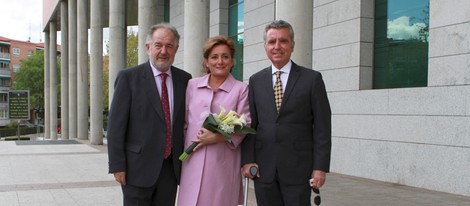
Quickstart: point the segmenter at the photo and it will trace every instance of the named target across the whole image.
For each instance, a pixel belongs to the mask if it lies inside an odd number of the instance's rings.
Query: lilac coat
[[[207,206],[211,205],[230,206],[235,206],[239,204],[243,204],[243,192],[241,174],[241,154],[240,145],[245,135],[232,135],[232,143],[222,142],[203,147],[194,152],[183,162],[179,192],[178,197],[178,206]],[[185,150],[197,138],[196,136],[209,112],[212,113],[219,113],[220,109],[219,105],[223,106],[227,112],[233,110],[240,114],[246,114],[248,126],[251,121],[249,113],[248,98],[248,88],[246,84],[237,80],[230,74],[225,81],[219,88],[215,90],[208,85],[209,75],[198,78],[191,79],[188,84],[186,96]]]

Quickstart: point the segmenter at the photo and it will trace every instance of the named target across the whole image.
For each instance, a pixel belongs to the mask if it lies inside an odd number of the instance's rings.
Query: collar
[[[230,73],[225,80],[220,86],[218,89],[226,92],[230,92],[230,91],[237,80],[233,77],[231,73]],[[199,88],[204,87],[213,89],[211,88],[208,82],[209,80],[210,74],[205,74],[207,75],[202,76],[197,86]]]
[[[274,65],[271,66],[272,70],[273,71],[271,71],[273,75],[278,71],[281,71],[286,74],[289,74],[291,70],[292,66],[292,61],[289,61],[288,63],[281,68],[280,69],[275,67]]]
[[[155,67],[154,66],[151,62],[150,64],[150,60],[149,63],[152,70],[153,76],[156,77],[162,73],[166,73],[170,78],[172,75],[171,68],[164,72],[162,72]]]

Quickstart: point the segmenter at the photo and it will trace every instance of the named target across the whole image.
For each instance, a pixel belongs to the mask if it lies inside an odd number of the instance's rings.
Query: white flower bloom
[[[223,124],[223,123],[219,125],[219,127],[220,129],[228,134],[234,133],[234,125]]]
[[[238,118],[236,118],[233,120],[233,124],[235,125],[239,125],[240,127],[244,127],[246,124],[246,119],[245,114],[241,114],[243,115]]]
[[[216,119],[221,120],[222,120],[225,114],[225,108],[220,105],[219,104],[220,109],[220,113],[218,115]]]

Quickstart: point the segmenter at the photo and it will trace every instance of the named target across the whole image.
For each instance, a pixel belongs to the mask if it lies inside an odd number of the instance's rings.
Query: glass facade
[[[233,67],[232,73],[235,78],[241,81],[243,80],[243,51],[244,17],[244,0],[229,0],[229,37],[234,41],[236,53],[235,51],[235,64]]]
[[[375,9],[374,65],[373,88],[377,89],[388,88],[421,87],[427,86],[428,66],[428,46],[429,24],[429,0],[376,0]]]
[[[169,12],[170,8],[170,5],[169,0],[164,0],[164,22],[167,22],[168,23],[170,19],[169,13],[171,12]]]

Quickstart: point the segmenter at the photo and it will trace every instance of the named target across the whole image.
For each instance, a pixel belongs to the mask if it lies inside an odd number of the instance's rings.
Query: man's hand
[[[250,169],[253,165],[254,166],[257,168],[258,168],[258,165],[255,163],[247,163],[249,164],[246,164],[242,167],[241,171],[242,175],[251,179],[253,179],[256,175],[256,177],[260,177],[259,172],[254,176],[252,174],[251,176]]]
[[[122,185],[125,186],[126,184],[126,173],[124,172],[117,172],[112,174],[114,175],[116,181]]]
[[[326,180],[326,173],[323,171],[317,170],[313,170],[311,176],[313,179],[313,183],[312,187],[318,189],[323,186]]]

